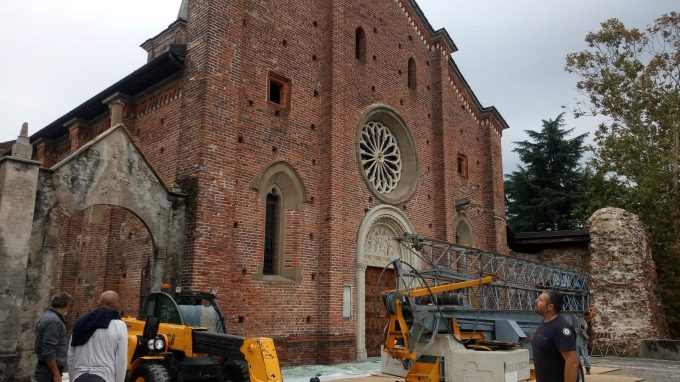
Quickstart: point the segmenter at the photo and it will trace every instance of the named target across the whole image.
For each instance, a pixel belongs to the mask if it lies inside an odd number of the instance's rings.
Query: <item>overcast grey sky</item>
[[[524,129],[540,130],[542,119],[554,118],[567,107],[574,106],[576,78],[563,71],[566,54],[585,48],[584,38],[588,31],[598,31],[600,22],[612,17],[619,18],[627,26],[645,27],[661,14],[680,9],[680,0],[571,0],[567,1],[529,0],[416,0],[434,29],[445,28],[460,50],[452,55],[483,106],[495,106],[511,127],[503,135],[504,173],[516,168],[519,159],[512,152],[513,142],[526,139]],[[15,139],[23,121],[29,122],[30,135],[146,63],[146,54],[138,45],[162,30],[176,18],[181,0],[119,0],[115,1],[79,0],[0,0],[4,16],[0,28],[0,35],[4,36],[4,52],[0,57],[0,142]],[[567,127],[576,129],[575,134],[592,131],[597,123],[591,119],[574,119],[566,113]]]

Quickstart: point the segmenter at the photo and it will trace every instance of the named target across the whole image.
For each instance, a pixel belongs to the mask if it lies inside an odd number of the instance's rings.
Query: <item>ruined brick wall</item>
[[[620,353],[630,356],[637,356],[639,339],[652,338],[665,338],[668,334],[660,299],[655,293],[656,275],[648,237],[642,224],[637,216],[618,208],[604,208],[595,212],[587,222],[591,238],[590,244],[591,258],[590,265],[591,269],[590,278],[593,291],[592,302],[598,311],[594,316],[592,328],[593,332],[610,333],[614,345]]]

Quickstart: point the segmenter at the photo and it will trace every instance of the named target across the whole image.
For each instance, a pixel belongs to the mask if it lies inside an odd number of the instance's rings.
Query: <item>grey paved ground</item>
[[[609,357],[591,357],[592,366],[619,368],[606,374],[607,375],[625,376],[642,378],[647,382],[680,382],[680,361],[673,361],[631,358]],[[380,367],[378,358],[359,363],[352,363],[328,366],[329,365],[309,365],[283,368],[284,382],[308,382],[310,377],[318,376],[322,382],[340,379],[354,378],[371,374],[378,371]]]
[[[673,361],[631,358],[607,357],[592,357],[591,362],[593,366],[618,368],[619,369],[605,374],[612,375],[627,376],[643,378],[647,382],[680,382],[680,361]],[[285,382],[308,382],[311,377],[318,376],[322,382],[357,377],[371,374],[380,370],[379,359],[375,358],[365,362],[336,365],[312,365],[288,367],[282,369],[283,378]],[[65,374],[63,381],[69,382]]]
[[[639,377],[648,382],[680,382],[680,361],[655,360],[651,359],[631,358],[607,357],[591,357],[591,363],[595,366],[603,366],[619,368],[620,369],[606,374]]]

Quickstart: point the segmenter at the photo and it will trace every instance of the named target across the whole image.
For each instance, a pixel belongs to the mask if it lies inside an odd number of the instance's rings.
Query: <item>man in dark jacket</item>
[[[37,382],[61,382],[61,374],[67,362],[68,342],[66,336],[66,324],[64,317],[68,310],[69,305],[72,300],[72,296],[65,292],[60,292],[51,297],[50,305],[36,325],[35,334],[34,352],[38,360],[34,375]]]

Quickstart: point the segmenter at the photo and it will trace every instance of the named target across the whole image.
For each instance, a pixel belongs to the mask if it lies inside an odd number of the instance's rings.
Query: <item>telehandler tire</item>
[[[168,372],[163,365],[155,364],[148,364],[144,365],[140,365],[135,371],[132,375],[130,382],[170,382],[170,377]]]
[[[250,382],[250,375],[248,366],[245,362],[241,361],[228,361],[223,364],[222,369],[222,381],[227,382]]]

